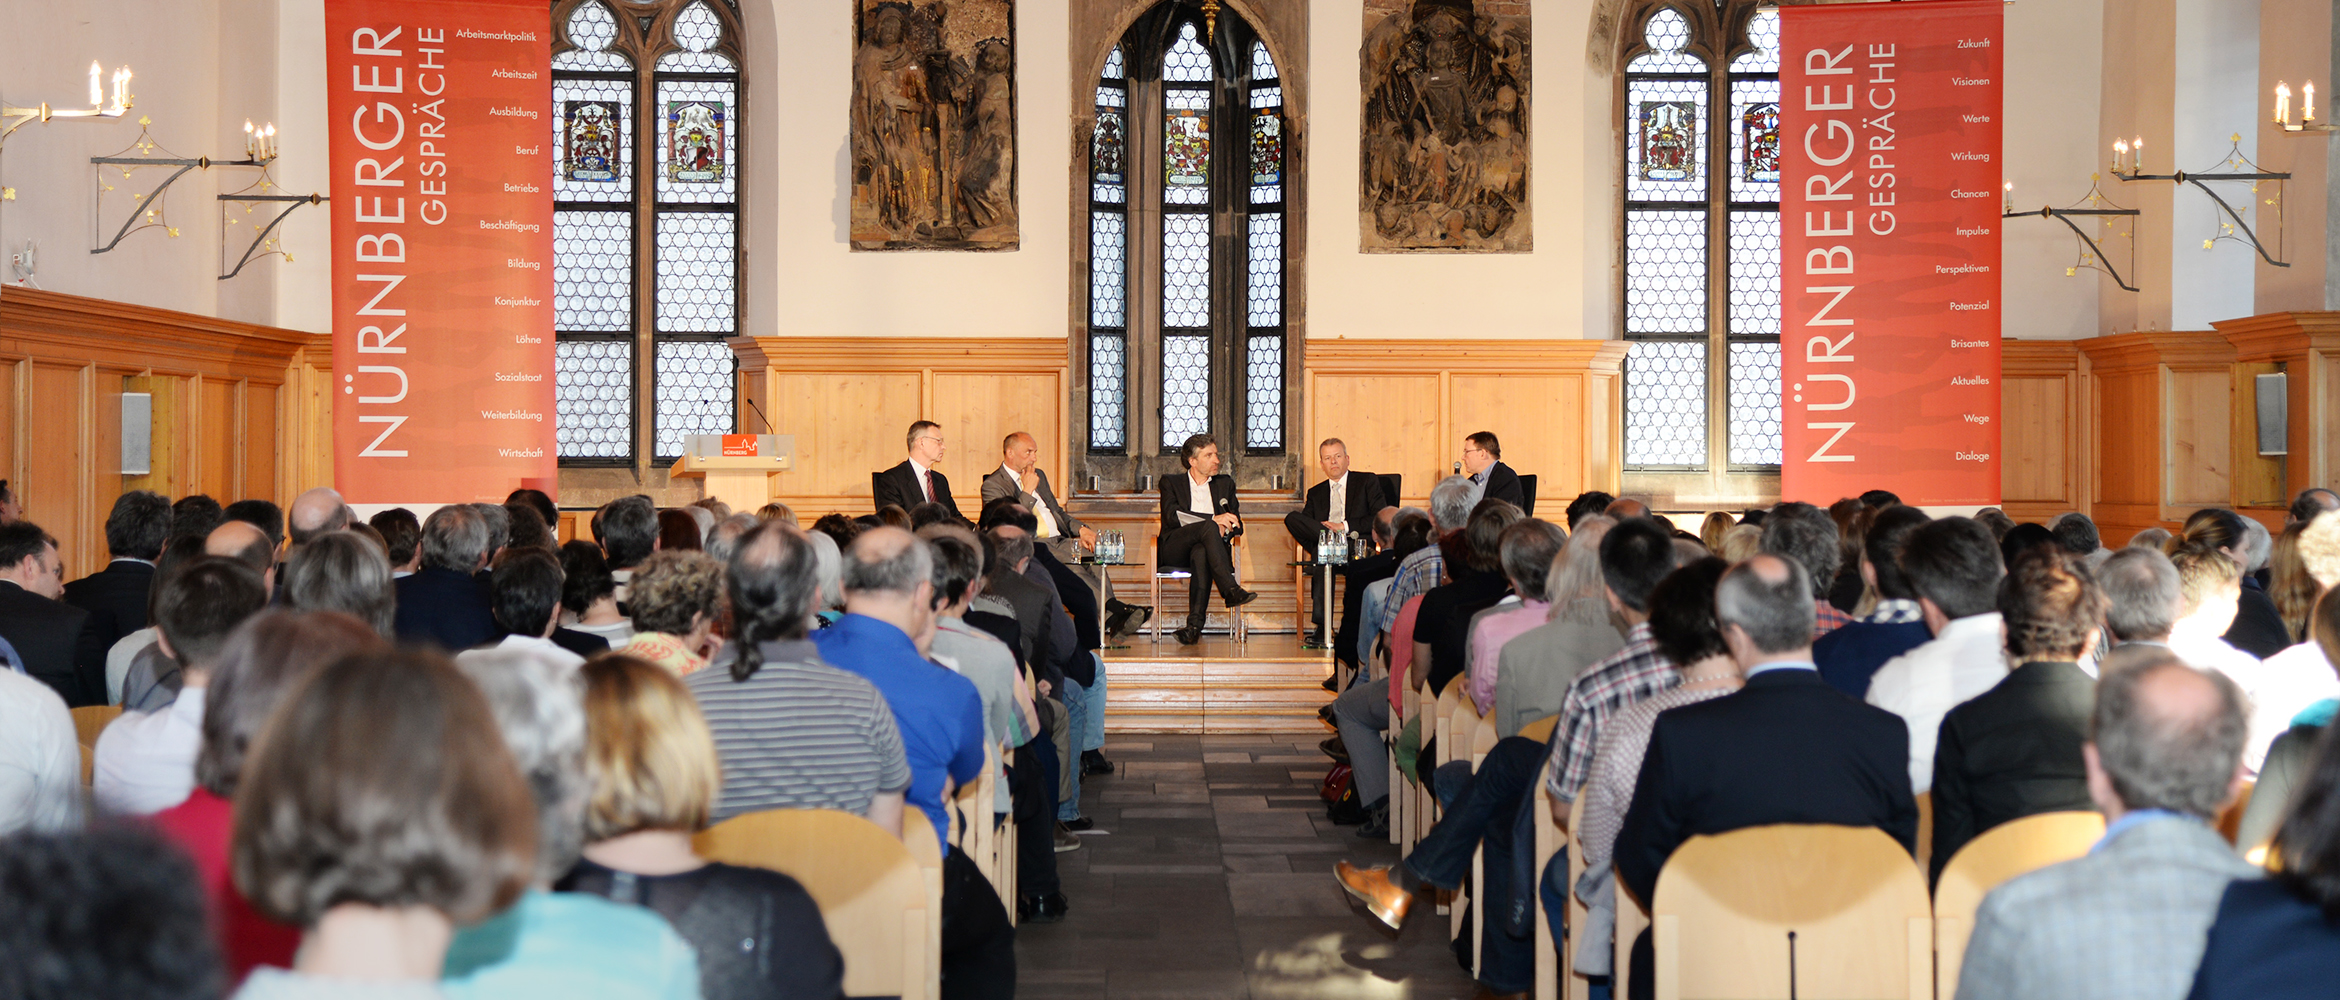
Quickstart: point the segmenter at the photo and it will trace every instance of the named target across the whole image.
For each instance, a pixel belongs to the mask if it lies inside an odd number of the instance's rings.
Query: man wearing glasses
[[[1472,485],[1471,505],[1474,509],[1480,500],[1488,498],[1502,499],[1525,510],[1526,504],[1524,492],[1517,474],[1500,460],[1500,444],[1495,433],[1481,430],[1466,437],[1462,453],[1462,469]]]

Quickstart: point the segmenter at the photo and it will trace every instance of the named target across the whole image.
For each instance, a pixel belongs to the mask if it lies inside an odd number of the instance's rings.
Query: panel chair
[[[1536,506],[1538,476],[1534,474],[1521,474],[1519,478],[1523,495],[1523,513],[1532,517]]]
[[[1557,955],[1559,975],[1564,986],[1567,1000],[1589,1000],[1592,984],[1586,976],[1574,974],[1574,957],[1577,949],[1584,946],[1576,940],[1584,935],[1590,908],[1575,893],[1575,886],[1588,868],[1582,836],[1586,798],[1580,793],[1569,809],[1567,825],[1563,831],[1569,854],[1568,867],[1568,889],[1565,924],[1569,940],[1560,943],[1565,949]],[[1613,995],[1624,996],[1622,983],[1612,976]]]
[[[1007,876],[1000,866],[999,836],[995,800],[1000,763],[997,746],[987,746],[984,768],[977,780],[960,786],[946,808],[951,824],[950,844],[972,859],[1003,901],[1016,898],[1007,894]]]
[[[81,756],[81,779],[84,786],[92,785],[94,774],[94,748],[104,728],[123,714],[123,708],[119,704],[75,708],[70,710],[75,728]]]
[[[850,996],[939,997],[939,936],[929,935],[930,924],[939,920],[940,898],[907,846],[900,840],[859,816],[831,810],[772,810],[738,816],[699,833],[693,840],[697,853],[712,860],[779,871],[800,881],[819,907],[830,935],[845,957],[843,992]],[[904,821],[928,828],[921,813],[909,808]]]
[[[1661,1000],[1725,996],[1755,1000],[1796,997],[1933,998],[1933,912],[1924,877],[1903,846],[1879,830],[1866,827],[1781,824],[1695,837],[1675,850],[1659,877],[1651,907],[1656,996]],[[1623,902],[1629,894],[1620,892],[1619,942],[1625,943]]]
[[[1471,907],[1472,969],[1475,978],[1482,973],[1484,958],[1483,950],[1486,932],[1487,912],[1486,900],[1491,898],[1486,891],[1485,849],[1483,840],[1474,850],[1471,866],[1471,888],[1480,898],[1480,905]],[[1477,717],[1472,723],[1469,756],[1474,776],[1481,767],[1497,741],[1492,709]],[[1476,703],[1465,691],[1464,710],[1471,711]]]
[[[1158,645],[1162,636],[1162,624],[1167,615],[1162,612],[1161,594],[1163,580],[1187,581],[1193,576],[1194,570],[1186,566],[1168,563],[1163,558],[1159,548],[1160,535],[1158,529],[1146,546],[1149,589],[1149,605],[1157,610],[1150,620],[1151,640]],[[1231,620],[1230,635],[1238,643],[1248,642],[1244,608],[1227,609]],[[1244,534],[1229,539],[1231,565],[1238,581],[1243,575]]]
[[[1450,682],[1432,701],[1430,715],[1424,722],[1425,744],[1435,742],[1434,763],[1427,771],[1434,777],[1438,768],[1453,760],[1457,739],[1455,728],[1462,685]],[[1439,801],[1433,781],[1422,781],[1422,788],[1426,807],[1420,817],[1417,836],[1424,835],[1443,813],[1443,806]],[[1436,914],[1450,916],[1449,939],[1460,929],[1460,910],[1453,905],[1457,900],[1454,895],[1440,891],[1437,895]]]
[[[1914,858],[1922,871],[1929,867],[1932,854],[1932,846],[1934,818],[1930,792],[1917,794],[1914,798],[1918,813],[1918,823]]]
[[[1310,627],[1307,613],[1314,587],[1308,577],[1307,566],[1297,564],[1312,559],[1313,553],[1306,545],[1295,544],[1293,573],[1294,591],[1300,598],[1293,613],[1294,631],[1296,635],[1306,635]],[[1399,506],[1397,489],[1402,485],[1403,474],[1367,474],[1376,477],[1390,506]],[[1333,590],[1334,601],[1327,606],[1328,626],[1337,626],[1338,603],[1345,595],[1341,587],[1336,585]],[[1353,526],[1350,529],[1371,537],[1370,526]]]
[[[2093,811],[2061,811],[2023,817],[1994,827],[1963,846],[1945,867],[1934,891],[1936,990],[1938,998],[1954,998],[1966,945],[1973,931],[1975,914],[1987,892],[2009,879],[2058,862],[2082,856],[2102,837],[2106,824],[2101,814]]]
[[[1534,953],[1534,976],[1531,988],[1531,1000],[1560,1000],[1560,981],[1563,958],[1558,952],[1564,943],[1553,940],[1547,911],[1540,890],[1533,893],[1532,938]],[[1531,805],[1533,811],[1533,865],[1531,870],[1539,880],[1545,868],[1566,842],[1566,830],[1552,816],[1550,794],[1540,778],[1531,784]],[[1569,887],[1573,898],[1573,882]]]

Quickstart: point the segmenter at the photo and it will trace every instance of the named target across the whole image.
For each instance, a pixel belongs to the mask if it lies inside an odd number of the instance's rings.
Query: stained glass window
[[[1162,341],[1160,446],[1166,450],[1181,445],[1188,436],[1209,431],[1214,390],[1211,346],[1215,244],[1212,168],[1216,59],[1200,40],[1198,23],[1185,21],[1161,56],[1162,102],[1161,165],[1161,320]]]
[[[1685,11],[1657,0],[1643,0],[1627,21],[1640,26],[1624,68],[1625,97],[1620,111],[1626,196],[1623,211],[1623,335],[1632,340],[1626,376],[1625,455],[1629,469],[1708,470],[1763,470],[1779,463],[1780,280],[1778,20],[1776,10],[1755,8],[1755,0],[1722,0],[1711,10]]]
[[[1248,187],[1245,280],[1247,305],[1243,387],[1244,447],[1251,452],[1280,452],[1284,447],[1284,416],[1286,340],[1284,327],[1285,199],[1285,147],[1283,131],[1283,92],[1273,59],[1264,43],[1255,41],[1250,50]]]
[[[735,363],[725,339],[738,332],[738,16],[732,0],[626,0],[622,16],[608,0],[560,0],[554,4],[553,121],[557,438],[563,462],[644,465],[680,456],[688,435],[734,431]]]
[[[1127,331],[1129,135],[1127,70],[1122,50],[1118,45],[1108,53],[1095,90],[1096,117],[1090,144],[1089,365],[1089,447],[1092,451],[1117,452],[1127,447]]]

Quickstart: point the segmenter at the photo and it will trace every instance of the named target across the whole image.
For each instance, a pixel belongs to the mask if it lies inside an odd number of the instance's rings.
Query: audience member
[[[384,637],[357,619],[337,612],[303,613],[264,611],[236,629],[216,658],[201,726],[201,748],[193,764],[194,787],[182,802],[154,814],[152,824],[192,859],[206,897],[212,933],[217,937],[230,983],[242,980],[256,965],[293,968],[300,928],[263,917],[234,886],[230,863],[234,801],[246,760],[277,705],[327,664],[348,656],[386,651]]]
[[[985,533],[997,556],[987,579],[986,591],[1010,604],[1019,630],[1019,650],[1039,681],[1053,692],[1062,692],[1065,664],[1072,654],[1069,645],[1070,622],[1057,604],[1053,604],[1047,587],[1026,576],[1033,547],[1030,537],[1013,526],[1001,526]]]
[[[2340,978],[2340,740],[2328,736],[2302,765],[2297,794],[2291,799],[2269,859],[2267,877],[2239,879],[2224,888],[2189,995],[2197,1000],[2248,998],[2255,1000],[2303,1000],[2328,996]]]
[[[509,525],[505,543],[506,550],[530,548],[552,551],[557,548],[553,530],[542,521],[540,513],[531,505],[524,503],[508,503],[502,507]]]
[[[683,1000],[699,997],[698,966],[690,946],[655,912],[586,894],[550,892],[553,883],[573,868],[584,844],[584,812],[593,789],[587,768],[583,681],[577,670],[513,648],[462,653],[455,663],[480,691],[531,794],[537,817],[536,851],[529,886],[516,903],[484,921],[459,928],[447,951],[443,977],[480,996],[561,999],[613,994]],[[551,560],[535,552],[523,556]]]
[[[1497,436],[1489,431],[1479,431],[1466,436],[1463,443],[1461,459],[1463,472],[1472,489],[1466,506],[1474,510],[1482,500],[1490,498],[1503,500],[1524,511],[1528,505],[1521,481],[1516,473],[1501,461],[1501,447]]]
[[[1550,620],[1552,607],[1548,597],[1548,578],[1568,538],[1558,526],[1538,519],[1522,519],[1504,527],[1498,543],[1500,569],[1513,595],[1480,613],[1469,623],[1466,667],[1470,693],[1483,712],[1497,712],[1501,651],[1518,637]],[[1498,736],[1512,735],[1517,730],[1499,731]]]
[[[389,550],[388,541],[371,525],[363,521],[355,521],[345,530],[365,540],[387,564]]]
[[[152,592],[148,596],[148,625],[128,633],[107,650],[105,662],[106,704],[121,705],[124,686],[135,665],[145,662],[140,672],[150,685],[153,678],[167,675],[177,667],[155,648],[159,631],[153,626],[151,612]],[[157,562],[155,578],[164,578],[177,566],[204,555],[205,539],[199,536],[173,535]]]
[[[2181,583],[2180,618],[2172,625],[2170,647],[2191,666],[2222,672],[2244,690],[2250,709],[2249,733],[2244,749],[2245,770],[2256,773],[2271,742],[2289,726],[2293,715],[2319,699],[2336,693],[2329,670],[2308,670],[2306,676],[2285,675],[2282,663],[2271,671],[2255,656],[2226,640],[2242,594],[2240,565],[2225,551],[2202,542],[2180,542],[2170,554]]]
[[[1875,509],[1880,509],[1899,505],[1903,502],[1897,495],[1889,491],[1880,489],[1872,489],[1862,493],[1859,498],[1863,504]]]
[[[420,568],[422,531],[420,523],[411,511],[401,507],[387,510],[375,514],[368,523],[380,533],[386,544],[394,578],[404,578]]]
[[[1850,617],[1827,602],[1828,589],[1837,576],[1843,555],[1838,532],[1826,511],[1807,503],[1791,502],[1776,506],[1764,523],[1760,551],[1797,561],[1806,571],[1806,579],[1813,582],[1815,602],[1815,637],[1824,636],[1850,622]]]
[[[829,537],[840,552],[863,530],[857,521],[842,514],[830,513],[817,519],[810,530]]]
[[[1647,504],[1641,500],[1623,496],[1611,502],[1603,513],[1615,520],[1646,519],[1652,516],[1651,511]]]
[[[1936,880],[1959,850],[1976,837],[2005,822],[2044,812],[2088,809],[2091,803],[2081,751],[2095,697],[2095,681],[2077,662],[2097,647],[2107,603],[2086,568],[2084,555],[2050,547],[2021,553],[1999,585],[1997,603],[2005,627],[2008,658],[2019,665],[1990,690],[1950,710],[1940,726],[1931,793],[1933,820],[1930,871]]]
[[[2237,830],[2235,845],[2246,854],[2265,847],[2276,832],[2289,806],[2302,787],[2316,742],[2330,727],[2336,710],[2340,710],[2340,700],[2329,697],[2316,701],[2287,720],[2287,727],[2269,746]],[[2310,646],[2322,654],[2328,674],[2332,663],[2340,663],[2340,597],[2329,591],[2318,601],[2311,623]]]
[[[1466,523],[1465,531],[1446,540],[1452,547],[1445,561],[1450,582],[1425,593],[1411,639],[1416,648],[1413,664],[1416,685],[1434,697],[1465,671],[1472,616],[1498,602],[1510,590],[1501,559],[1501,540],[1505,529],[1522,518],[1519,508],[1506,502],[1482,500]]]
[[[558,507],[549,496],[541,490],[530,488],[521,488],[513,491],[506,497],[505,506],[510,507],[520,505],[535,511],[542,522],[549,529],[557,529],[560,521]]]
[[[685,509],[669,508],[658,512],[657,521],[659,526],[658,549],[662,551],[702,551],[704,534],[698,520]]]
[[[149,596],[155,576],[156,564],[171,533],[171,510],[169,500],[157,493],[137,489],[118,496],[104,525],[110,561],[105,569],[63,586],[62,600],[91,613],[87,628],[99,634],[108,648],[122,636],[147,626]]]
[[[318,535],[294,550],[284,570],[282,594],[286,608],[305,611],[338,611],[360,619],[384,636],[395,635],[396,593],[389,563],[379,547],[350,531],[340,531]]]
[[[2340,510],[2340,493],[2323,487],[2310,487],[2297,494],[2287,509],[2287,524],[2311,522],[2318,515],[2327,511]]]
[[[491,547],[488,524],[475,506],[458,504],[439,507],[423,525],[421,569],[396,581],[395,637],[404,642],[432,643],[444,650],[458,651],[497,641],[504,633],[496,622],[490,604],[491,596],[473,576],[486,566]]]
[[[657,510],[647,496],[633,495],[612,501],[601,508],[595,523],[596,541],[603,547],[612,576],[616,583],[615,594],[621,607],[628,601],[628,587],[634,567],[649,556],[657,547],[660,526]]]
[[[1838,560],[1836,573],[1829,582],[1822,599],[1832,608],[1854,618],[1866,613],[1861,607],[1868,590],[1859,570],[1866,533],[1875,516],[1875,509],[1852,497],[1844,497],[1830,505],[1826,511],[1837,532]]]
[[[798,527],[798,519],[794,511],[785,503],[774,501],[764,505],[756,511],[755,516],[759,522],[781,521],[791,527]]]
[[[1909,739],[1907,759],[1912,792],[1923,795],[1931,789],[1934,757],[1941,721],[1950,709],[1992,688],[2008,674],[2001,637],[2002,617],[1995,608],[1997,588],[2003,573],[2000,553],[1987,528],[1973,519],[1950,517],[1929,522],[1911,531],[1902,545],[1901,568],[1917,596],[1924,622],[1934,638],[1885,663],[1871,678],[1865,701],[1903,718]]]
[[[284,512],[275,503],[260,499],[244,499],[228,504],[223,510],[223,522],[242,522],[257,528],[266,536],[269,547],[273,551],[282,547],[286,540]]]
[[[563,637],[557,619],[563,582],[559,565],[549,553],[539,549],[508,550],[493,569],[491,610],[503,637],[492,649],[519,652],[571,670],[581,665],[586,657],[608,651],[607,643],[598,637],[572,631]],[[458,664],[465,664],[468,652],[457,655]]]
[[[1931,519],[1917,508],[1896,505],[1873,509],[1859,552],[1858,573],[1866,588],[1877,597],[1869,614],[1816,639],[1813,652],[1821,675],[1831,686],[1854,698],[1865,698],[1873,675],[1888,661],[1927,642],[1931,637],[1916,593],[1900,565],[1901,553],[1909,535]]]
[[[84,792],[77,732],[66,702],[55,690],[24,673],[0,667],[0,845],[10,835],[23,831],[48,833],[79,829],[82,820]],[[0,935],[6,935],[5,921],[0,921]],[[2,538],[13,524],[0,527]]]
[[[2049,530],[2057,542],[2065,551],[2085,559],[2091,569],[2099,565],[2110,554],[2103,546],[2097,527],[2088,515],[2075,511],[2059,515],[2048,524]]]
[[[963,518],[952,494],[947,477],[934,468],[944,458],[945,444],[941,426],[933,421],[919,420],[912,424],[906,436],[907,457],[903,462],[873,477],[873,509],[881,510],[890,505],[900,507],[904,512],[920,503],[929,501],[943,504],[953,516]],[[841,546],[848,540],[838,539]]]
[[[1354,559],[1345,565],[1340,576],[1343,596],[1333,644],[1336,661],[1349,667],[1353,677],[1360,676],[1369,654],[1360,654],[1358,638],[1365,619],[1366,591],[1376,583],[1382,583],[1384,592],[1404,555],[1394,552],[1397,516],[1401,508],[1384,506],[1374,514],[1366,530],[1374,540],[1374,554]],[[1336,669],[1334,677],[1328,677],[1324,684],[1327,690],[1335,690]]]
[[[646,908],[664,917],[695,949],[700,990],[707,1000],[836,1000],[841,994],[843,963],[814,900],[795,879],[771,870],[706,862],[693,851],[692,835],[706,825],[722,781],[711,731],[688,691],[672,673],[637,658],[604,656],[584,666],[588,773],[595,775],[584,818],[584,857],[556,886],[564,892],[580,892]]]
[[[2239,788],[2246,712],[2240,690],[2220,673],[2191,669],[2172,655],[2102,675],[2083,753],[2090,795],[2109,821],[2104,836],[2087,855],[2012,878],[1988,893],[1976,914],[1958,985],[1958,998],[2052,997],[2076,1000],[2172,1000],[2185,996],[2203,952],[2206,933],[2228,883],[2253,873],[2208,823]]]
[[[263,529],[249,522],[231,518],[221,523],[204,541],[203,554],[236,559],[261,576],[265,589],[272,595],[276,592],[278,580],[277,542],[271,540]]]
[[[1615,501],[1615,497],[1607,493],[1599,491],[1585,491],[1570,501],[1565,511],[1568,531],[1574,533],[1583,519],[1589,516],[1604,514],[1608,506]]]
[[[1735,564],[1746,560],[1759,552],[1764,531],[1760,525],[1751,521],[1743,521],[1725,532],[1720,549],[1713,550],[1720,557]]]
[[[0,526],[0,639],[12,650],[14,667],[48,685],[71,707],[104,704],[104,659],[111,641],[94,625],[92,613],[61,601],[64,569],[56,540],[34,523],[18,519]]]
[[[1703,519],[1699,533],[1701,544],[1711,552],[1717,552],[1721,549],[1724,537],[1738,522],[1728,513],[1720,511],[1712,511]]]
[[[1661,712],[1731,694],[1745,686],[1742,673],[1715,620],[1715,589],[1730,563],[1708,556],[1679,568],[1650,594],[1650,626],[1663,656],[1674,665],[1680,677],[1677,686],[1635,703],[1615,715],[1601,731],[1583,796],[1583,872],[1571,890],[1589,907],[1583,929],[1570,932],[1576,943],[1572,961],[1576,972],[1589,976],[1612,976],[1615,891],[1612,850],[1629,806],[1653,725]]]
[[[1562,702],[1543,774],[1556,818],[1565,825],[1566,812],[1589,777],[1593,753],[1606,722],[1623,708],[1678,685],[1681,677],[1656,643],[1649,621],[1648,596],[1677,567],[1678,553],[1664,531],[1643,519],[1628,519],[1611,528],[1600,543],[1599,558],[1611,610],[1627,627],[1624,644],[1617,652],[1589,667],[1573,680]]]
[[[2291,639],[2296,643],[2308,639],[2308,624],[2313,608],[2324,589],[2309,570],[2300,549],[2300,539],[2307,526],[2307,522],[2294,522],[2284,528],[2271,547],[2267,593],[2277,610]]]
[[[1059,770],[1060,819],[1084,829],[1078,809],[1080,777],[1084,770],[1110,771],[1101,754],[1105,688],[1101,676],[1102,659],[1094,654],[1101,644],[1102,623],[1089,582],[1059,561],[1050,547],[1040,543],[1036,515],[1012,499],[1004,498],[987,505],[979,525],[1003,538],[1016,531],[1031,541],[1029,560],[1022,563],[1024,577],[1046,590],[1051,652],[1058,654],[1057,670],[1063,674],[1063,683],[1052,688],[1066,709],[1060,725],[1051,727],[1052,742],[1064,767]]]
[[[1439,585],[1447,572],[1444,551],[1439,543],[1463,530],[1474,508],[1472,484],[1462,476],[1449,476],[1432,488],[1428,543],[1401,561],[1376,617],[1383,632],[1407,603]],[[1410,643],[1399,641],[1404,637],[1393,634],[1389,637],[1394,651],[1403,645],[1410,654]]]
[[[297,548],[326,533],[339,531],[349,526],[354,517],[339,493],[329,487],[318,487],[305,491],[295,499],[287,517],[291,547]]]
[[[705,668],[722,641],[716,630],[721,618],[724,582],[722,566],[701,551],[662,550],[643,562],[636,571],[631,604],[635,633],[620,652],[656,664],[684,677]]]
[[[510,547],[511,525],[511,513],[503,505],[482,502],[464,505],[478,512],[486,528],[487,547],[482,566],[474,575],[483,588],[490,586],[491,571],[501,553]]]
[[[2122,646],[2148,647],[2139,652],[2149,654],[2154,647],[2166,649],[2184,603],[2183,590],[2178,571],[2169,558],[2156,549],[2131,546],[2114,552],[2099,566],[2096,577],[2107,601],[2106,626],[2117,655]]]
[[[251,745],[235,793],[231,858],[236,887],[261,915],[304,929],[292,971],[257,966],[235,996],[242,1000],[364,996],[420,1000],[436,996],[451,933],[512,905],[528,883],[538,846],[529,788],[478,688],[436,653],[413,650],[346,656],[293,688]]]
[[[814,550],[803,533],[782,524],[766,523],[743,539],[724,576],[734,635],[707,668],[685,678],[714,734],[724,784],[710,818],[714,823],[749,812],[780,808],[826,808],[860,814],[898,836],[911,775],[893,713],[876,687],[861,677],[826,664],[808,638],[817,587]]]
[[[564,627],[599,637],[614,649],[623,647],[633,637],[634,629],[630,620],[618,607],[615,597],[615,582],[601,549],[589,542],[578,540],[563,544],[558,551],[563,577],[561,602]]]
[[[739,539],[761,523],[753,514],[737,513],[724,518],[710,531],[705,542],[704,551],[720,565],[725,563],[736,549]]]
[[[1616,882],[1646,905],[1653,897],[1659,873],[1674,850],[1691,837],[1775,823],[1815,823],[1879,828],[1913,852],[1919,819],[1914,797],[1899,777],[1906,771],[1908,738],[1902,719],[1846,698],[1822,682],[1811,660],[1813,586],[1799,561],[1765,553],[1729,570],[1717,585],[1715,619],[1746,681],[1734,695],[1670,710],[1657,717],[1614,851]],[[1633,993],[1645,996],[1653,983],[1651,946],[1646,930],[1632,945]]]
[[[2144,547],[2159,550],[2174,536],[2167,529],[2156,526],[2144,528],[2132,536],[2126,547]]]
[[[1988,530],[1992,536],[1994,546],[2002,541],[2016,526],[2015,522],[2002,510],[1996,507],[1988,507],[1977,511],[1973,519]]]
[[[2167,548],[2174,558],[2179,545],[2194,545],[2217,550],[2235,563],[2239,590],[2230,626],[2223,630],[2224,640],[2256,659],[2271,657],[2293,643],[2291,633],[2284,627],[2281,614],[2252,572],[2265,564],[2272,542],[2250,529],[2255,523],[2228,509],[2206,507],[2190,516],[2182,533]]]
[[[1581,520],[1546,570],[1544,595],[1549,617],[1502,646],[1497,658],[1493,709],[1499,736],[1515,735],[1527,722],[1558,714],[1573,680],[1588,667],[1616,654],[1625,640],[1613,623],[1600,558],[1601,543],[1616,521],[1597,513]]]
[[[1161,565],[1189,568],[1187,621],[1175,634],[1182,645],[1198,644],[1207,620],[1209,594],[1214,583],[1230,613],[1259,596],[1241,586],[1234,572],[1230,545],[1244,531],[1233,477],[1220,472],[1222,458],[1216,440],[1206,433],[1188,437],[1178,451],[1184,474],[1160,478],[1160,517],[1156,548]]]
[[[102,731],[93,749],[94,798],[101,809],[114,814],[149,814],[181,802],[192,789],[212,668],[233,630],[264,607],[268,598],[256,574],[235,560],[207,556],[175,568],[158,586],[153,608],[161,650],[180,666],[176,676],[162,678],[147,693],[130,691],[125,712]]]
[[[186,537],[205,538],[224,518],[224,512],[220,504],[208,495],[194,494],[179,499],[172,505],[171,524],[173,537]]]
[[[0,839],[0,900],[7,900],[8,918],[0,923],[0,994],[16,1000],[169,1000],[219,997],[222,984],[218,960],[206,935],[203,903],[186,862],[148,833],[132,828],[111,828],[85,833],[36,833]]]

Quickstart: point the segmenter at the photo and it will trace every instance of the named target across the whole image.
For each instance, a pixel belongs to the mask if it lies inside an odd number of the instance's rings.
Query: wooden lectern
[[[684,456],[677,460],[670,472],[670,478],[704,478],[704,495],[723,501],[736,512],[753,513],[772,499],[771,476],[792,468],[793,437],[789,435],[693,435]]]

